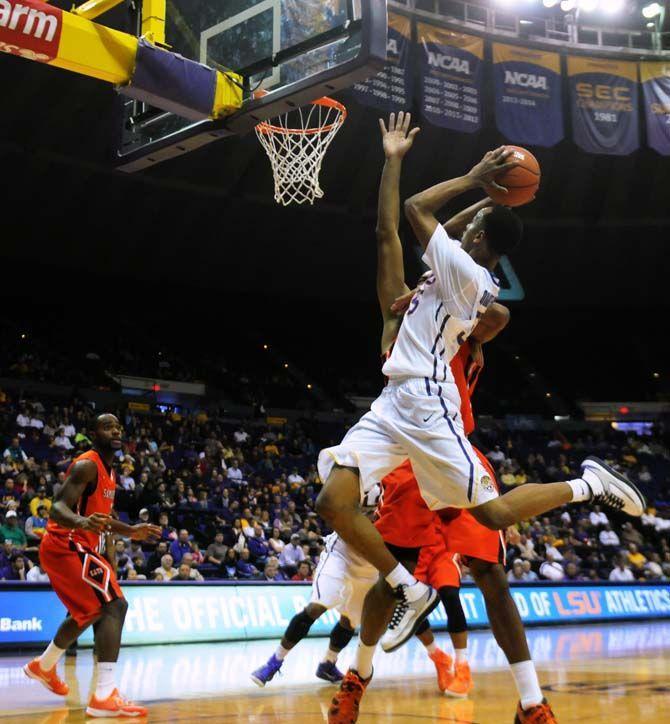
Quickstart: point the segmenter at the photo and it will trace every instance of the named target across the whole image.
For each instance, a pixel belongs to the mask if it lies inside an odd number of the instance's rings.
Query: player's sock
[[[280,644],[277,649],[275,653],[275,656],[279,661],[283,661],[285,657],[286,657],[290,650],[285,648]]]
[[[543,699],[543,695],[539,683],[536,670],[532,660],[529,660],[509,665],[511,669],[519,695],[521,707],[525,710],[542,703]]]
[[[466,648],[461,649],[455,648],[454,650],[456,663],[464,662],[468,662],[468,649]]]
[[[368,679],[372,674],[373,669],[372,662],[376,649],[376,645],[368,646],[359,641],[358,647],[353,668],[358,672],[359,676],[363,679]]]
[[[43,671],[49,671],[54,667],[65,653],[67,649],[62,649],[56,646],[53,641],[52,641],[43,653],[38,659],[40,666]]]
[[[339,655],[339,652],[329,648],[325,655],[326,656],[322,659],[322,663],[330,662],[334,664],[336,663]]]
[[[98,678],[95,696],[100,701],[107,699],[115,688],[115,676],[116,662],[98,662]]]
[[[439,650],[434,640],[429,644],[424,644],[427,651],[429,655],[433,654],[437,651]]]
[[[595,495],[602,492],[603,486],[602,482],[594,472],[588,469],[583,469],[583,477],[572,480],[566,482],[571,487],[573,495],[571,502],[581,502],[590,500]]]
[[[417,580],[403,565],[399,563],[385,578],[388,584],[394,589],[401,585],[413,586],[417,581]]]

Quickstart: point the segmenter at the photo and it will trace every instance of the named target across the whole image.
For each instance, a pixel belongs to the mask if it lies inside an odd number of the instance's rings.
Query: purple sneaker
[[[269,660],[262,666],[252,672],[251,677],[252,681],[258,686],[262,688],[269,682],[282,667],[283,661],[279,660],[274,653]]]
[[[321,679],[333,683],[338,683],[343,680],[344,676],[338,669],[334,662],[326,661],[320,663],[316,671],[316,676]]]

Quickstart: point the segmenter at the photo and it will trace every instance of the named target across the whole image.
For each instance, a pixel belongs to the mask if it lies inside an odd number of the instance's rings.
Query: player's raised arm
[[[74,512],[77,504],[88,486],[95,484],[97,477],[97,466],[89,460],[80,460],[73,465],[62,487],[57,494],[50,512],[50,518],[57,524],[66,528],[87,530],[96,533],[105,528],[110,519],[107,515],[95,513],[88,517],[82,516]]]
[[[465,209],[452,217],[442,225],[450,238],[460,240],[466,228],[474,218],[479,211],[493,205],[493,201],[487,195],[487,197]]]
[[[410,129],[412,114],[400,112],[396,118],[394,112],[389,116],[388,129],[383,120],[379,120],[384,151],[386,159],[380,183],[378,203],[378,214],[376,230],[378,256],[377,279],[377,293],[384,322],[393,317],[391,306],[395,299],[408,291],[405,280],[402,244],[398,232],[400,217],[400,207],[399,188],[402,160],[411,147],[419,128]]]
[[[493,151],[488,152],[480,162],[466,175],[443,182],[413,196],[405,202],[405,213],[417,237],[423,248],[427,247],[439,223],[435,215],[440,208],[453,198],[466,192],[478,188],[492,187],[502,189],[495,181],[495,177],[502,172],[515,166],[515,162],[507,161],[513,151],[501,147]]]

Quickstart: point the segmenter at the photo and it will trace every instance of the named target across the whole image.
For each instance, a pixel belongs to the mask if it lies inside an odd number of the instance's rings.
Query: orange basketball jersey
[[[89,484],[78,501],[74,512],[84,517],[97,513],[110,515],[113,507],[116,487],[115,473],[107,469],[98,453],[93,449],[76,458],[71,465],[82,460],[91,460],[97,465],[97,481]],[[50,535],[67,537],[95,551],[99,551],[101,535],[90,531],[65,528],[49,520],[47,527],[47,531]],[[72,466],[67,470],[69,475]]]
[[[469,436],[475,429],[474,415],[471,400],[478,378],[481,367],[471,359],[471,350],[469,342],[465,341],[460,347],[458,353],[452,360],[450,365],[459,393],[461,401],[461,413],[465,435]]]

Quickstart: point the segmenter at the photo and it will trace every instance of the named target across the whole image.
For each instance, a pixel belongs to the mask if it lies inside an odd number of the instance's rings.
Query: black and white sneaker
[[[399,648],[411,638],[425,618],[439,605],[439,598],[437,592],[431,587],[418,581],[410,586],[406,585],[399,586],[395,591],[399,601],[395,608],[389,627],[381,641],[381,647],[385,652],[389,653]]]
[[[587,484],[592,492],[591,502],[604,505],[612,509],[624,512],[631,516],[637,517],[641,516],[647,506],[645,497],[631,481],[624,475],[618,472],[597,457],[589,456],[583,462],[581,466],[582,472],[582,478]]]

